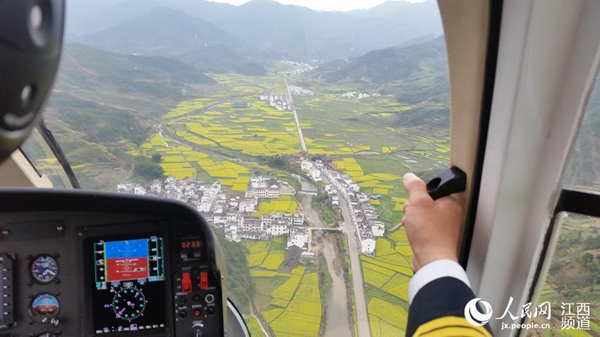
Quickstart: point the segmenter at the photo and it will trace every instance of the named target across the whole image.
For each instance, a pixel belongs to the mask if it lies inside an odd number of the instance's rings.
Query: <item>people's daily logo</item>
[[[552,306],[549,301],[544,302],[536,306],[532,306],[531,302],[524,304],[514,312],[511,310],[514,300],[511,296],[503,314],[495,319],[501,321],[501,330],[508,329],[551,329]],[[590,303],[566,303],[562,302],[560,307],[562,313],[560,329],[565,330],[590,330],[590,318],[591,308]],[[464,309],[464,315],[466,320],[474,326],[484,326],[492,319],[493,311],[491,304],[479,298],[474,298],[467,303]]]
[[[465,307],[464,312],[465,317],[467,321],[471,324],[475,326],[482,326],[488,323],[492,316],[493,312],[491,305],[487,302],[480,299],[482,298],[475,298],[468,302]],[[481,305],[478,308],[478,302]]]

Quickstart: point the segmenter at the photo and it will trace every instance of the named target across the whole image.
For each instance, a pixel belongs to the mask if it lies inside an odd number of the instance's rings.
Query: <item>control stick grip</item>
[[[436,176],[426,184],[428,193],[432,198],[434,200],[457,193],[464,192],[466,188],[467,177],[466,173],[457,167],[455,166],[443,171]]]

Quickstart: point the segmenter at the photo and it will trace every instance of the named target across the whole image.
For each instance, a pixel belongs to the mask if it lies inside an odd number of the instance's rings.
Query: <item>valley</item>
[[[411,249],[402,222],[407,195],[402,185],[402,176],[410,171],[427,180],[450,164],[450,93],[446,49],[436,1],[417,3],[390,0],[372,8],[343,11],[320,11],[270,0],[253,0],[238,6],[201,0],[108,0],[100,2],[73,2],[69,7],[66,42],[56,84],[46,108],[45,122],[61,146],[83,188],[177,199],[196,209],[210,224],[225,254],[228,295],[245,318],[252,336],[404,336],[408,312],[408,283],[413,274]],[[542,298],[557,308],[561,301],[595,298],[594,286],[600,279],[598,222],[574,216],[566,223]],[[579,189],[597,189],[599,168],[595,164],[600,153],[600,87],[596,84],[564,183]],[[61,166],[36,133],[22,148],[33,164],[59,188],[70,188]],[[600,332],[595,320],[591,329]]]
[[[273,174],[294,184],[294,174],[307,175],[300,170],[300,157],[323,161],[334,170],[347,175],[360,186],[361,193],[375,197],[370,201],[388,230],[384,236],[376,239],[374,253],[367,255],[343,251],[357,245],[354,235],[312,233],[314,242],[322,241],[324,248],[315,247],[316,257],[305,257],[302,266],[290,268],[285,261],[286,244],[280,236],[266,241],[242,239],[241,243],[247,252],[248,277],[255,289],[248,299],[238,301],[250,305],[242,311],[254,318],[258,325],[255,335],[261,335],[262,328],[276,336],[312,336],[321,331],[327,331],[326,314],[330,300],[322,294],[312,292],[323,277],[362,280],[359,288],[347,287],[348,330],[355,331],[357,336],[381,336],[402,334],[408,307],[408,281],[412,273],[411,254],[404,231],[396,226],[402,218],[402,207],[407,198],[400,183],[403,173],[414,171],[424,174],[442,169],[449,160],[449,140],[445,130],[426,126],[408,127],[396,123],[405,114],[419,108],[438,109],[438,102],[401,103],[392,94],[379,94],[376,85],[361,87],[351,83],[330,84],[303,74],[295,75],[285,74],[294,71],[287,63],[279,62],[273,66],[277,71],[267,76],[249,76],[234,74],[210,74],[217,86],[209,93],[198,92],[195,99],[182,101],[148,128],[148,137],[138,145],[129,142],[125,153],[133,158],[161,156],[159,165],[167,177],[199,179],[208,184],[218,181],[228,195],[245,195],[250,179],[258,174]],[[298,194],[260,202],[254,216],[299,211],[306,213],[301,201],[305,197]],[[269,97],[289,97],[286,80],[293,86],[302,88],[312,94],[292,97],[303,135],[299,135],[293,112],[270,104]],[[339,277],[325,265],[326,274],[320,271],[322,249],[332,250],[332,246],[339,246],[334,257],[328,256],[329,262],[345,260],[345,271],[339,266]],[[350,97],[346,93],[366,91],[374,95],[362,99]],[[341,207],[337,216],[348,221],[351,216],[347,208]],[[127,180],[144,181],[144,177],[136,174]],[[318,312],[323,314],[302,316],[301,312]],[[361,301],[357,303],[356,288],[361,290]],[[316,181],[321,191],[327,181]],[[361,324],[353,324],[363,316],[365,321]],[[306,150],[302,149],[300,139],[304,139]],[[300,326],[294,325],[299,319],[303,322]],[[234,279],[244,275],[229,275]]]
[[[118,7],[120,14],[101,22],[90,20],[89,31],[73,23],[56,85],[46,113],[46,123],[60,143],[84,188],[175,198],[197,208],[214,229],[226,255],[229,296],[244,315],[253,336],[308,336],[340,334],[366,337],[404,335],[408,308],[408,282],[412,274],[412,255],[404,229],[399,226],[407,197],[402,185],[402,175],[412,171],[426,179],[447,166],[450,158],[448,75],[444,42],[433,0],[416,6],[399,3],[384,4],[382,8],[347,13],[317,12],[295,6],[284,6],[268,0],[259,0],[237,7],[200,1],[194,5],[182,0],[167,6],[161,0],[130,8]],[[68,187],[58,163],[35,138],[24,147],[39,171],[48,175],[56,186]],[[402,28],[388,28],[400,17],[404,19]],[[259,190],[261,182],[275,185]]]

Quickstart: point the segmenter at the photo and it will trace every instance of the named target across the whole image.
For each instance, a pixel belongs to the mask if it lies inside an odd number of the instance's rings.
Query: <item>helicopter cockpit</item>
[[[558,318],[560,303],[597,299],[593,288],[600,280],[599,114],[600,108],[600,2],[593,0],[328,0],[103,0],[4,0],[0,2],[0,337],[257,336],[344,336],[367,337],[412,335],[406,326],[413,297],[408,286],[415,273],[415,260],[403,222],[409,194],[402,188],[403,175],[414,171],[427,182],[426,191],[433,200],[451,195],[463,208],[458,258],[478,299],[487,301],[489,318],[477,320],[496,336],[568,335]],[[580,336],[597,336],[600,332],[600,311],[591,308],[591,327]],[[554,307],[546,317],[528,312],[543,300]]]

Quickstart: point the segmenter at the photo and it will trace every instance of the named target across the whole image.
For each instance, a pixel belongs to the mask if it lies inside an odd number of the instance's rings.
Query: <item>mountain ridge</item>
[[[442,31],[441,22],[438,15],[431,11],[431,1],[408,6],[402,2],[391,2],[387,5],[397,9],[394,15],[369,14],[369,9],[352,14],[345,12],[315,11],[305,7],[281,4],[274,1],[252,1],[238,7],[205,1],[173,0],[168,2],[161,0],[150,0],[138,6],[139,0],[129,0],[116,6],[119,10],[107,10],[107,13],[121,13],[121,23],[113,22],[111,27],[95,32],[89,32],[79,36],[76,40],[94,47],[116,52],[142,52],[146,54],[156,53],[167,56],[187,53],[194,49],[201,49],[202,44],[220,44],[234,52],[251,58],[264,57],[272,59],[287,59],[306,62],[315,59],[330,60],[358,56],[372,50],[395,46],[416,38],[432,34],[439,35]],[[106,27],[112,24],[94,22],[89,25],[93,27]],[[204,33],[194,37],[188,33],[196,28]],[[157,8],[162,12],[169,12],[173,18],[163,18],[167,14],[156,15]],[[112,15],[96,15],[104,18]],[[70,36],[78,35],[71,32]],[[406,7],[406,11],[399,10]]]
[[[120,53],[137,53],[151,55],[172,56],[199,48],[208,44],[231,44],[240,43],[237,39],[209,22],[199,18],[194,18],[186,15],[182,12],[174,9],[159,7],[151,10],[133,19],[99,32],[84,36],[82,42],[95,48]]]

